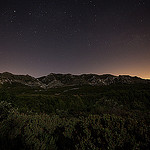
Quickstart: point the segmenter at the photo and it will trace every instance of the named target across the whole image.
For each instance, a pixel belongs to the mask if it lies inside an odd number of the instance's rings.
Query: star
[[[33,14],[30,12],[27,14],[30,16]]]
[[[145,2],[143,0],[139,0],[138,5],[140,6],[145,5]]]
[[[34,34],[37,34],[37,30],[34,30]]]

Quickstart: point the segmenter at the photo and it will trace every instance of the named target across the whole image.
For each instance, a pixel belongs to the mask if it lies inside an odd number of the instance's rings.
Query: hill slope
[[[46,76],[41,77],[39,78],[35,78],[31,76],[27,75],[16,75],[6,72],[2,73],[0,73],[0,84],[4,84],[7,83],[11,84],[14,83],[18,83],[29,86],[36,87],[46,88],[61,87],[71,86],[90,85],[99,86],[103,85],[120,84],[133,84],[137,83],[148,84],[150,83],[150,80],[140,79],[142,78],[137,77],[133,77],[126,75],[122,75],[116,76],[108,74],[101,75],[93,74],[71,75],[73,74],[56,74],[52,73]]]

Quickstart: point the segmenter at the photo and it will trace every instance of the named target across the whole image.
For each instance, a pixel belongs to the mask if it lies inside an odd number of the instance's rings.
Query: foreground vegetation
[[[150,106],[150,87],[147,85],[121,85],[98,87],[87,86],[81,87],[73,87],[59,88],[46,90],[29,88],[18,85],[4,85],[0,90],[0,149],[3,150],[73,150],[98,150],[100,149],[105,150],[109,149],[114,150],[126,149],[137,150],[139,149],[148,150],[150,146],[150,114],[149,110]]]

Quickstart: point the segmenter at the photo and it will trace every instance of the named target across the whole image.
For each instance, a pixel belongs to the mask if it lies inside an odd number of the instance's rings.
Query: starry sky
[[[11,72],[17,74],[28,74],[37,77],[51,73],[66,73],[79,74],[88,73],[105,74],[107,73],[117,75],[122,74],[135,75],[144,78],[150,78],[150,0],[4,0],[6,1],[1,0],[0,3],[0,72]]]

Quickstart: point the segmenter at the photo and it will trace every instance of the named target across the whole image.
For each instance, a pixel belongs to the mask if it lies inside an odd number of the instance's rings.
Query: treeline
[[[110,149],[121,150],[119,149],[128,150],[142,150],[148,150],[150,146],[150,125],[149,114],[147,114],[147,118],[143,117],[134,118],[134,117],[130,115],[126,115],[125,117],[121,116],[105,114],[99,115],[93,115],[74,117],[64,117],[54,114],[48,115],[44,113],[37,114],[30,112],[25,113],[20,113],[15,109],[7,102],[1,101],[0,104],[0,149],[3,150],[89,150],[97,150],[101,149],[103,150]]]

